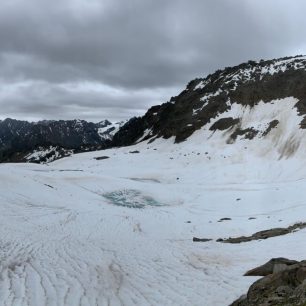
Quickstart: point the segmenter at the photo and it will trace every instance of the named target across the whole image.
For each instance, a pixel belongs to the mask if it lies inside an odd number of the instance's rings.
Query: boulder
[[[274,258],[265,264],[246,273],[245,275],[266,275],[251,285],[246,295],[242,296],[229,306],[306,306],[306,261],[296,262],[298,261],[291,260],[284,258]]]

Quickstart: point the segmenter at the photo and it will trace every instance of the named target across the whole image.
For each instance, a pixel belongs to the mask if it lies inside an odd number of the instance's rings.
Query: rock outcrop
[[[279,236],[286,235],[295,231],[300,230],[306,227],[306,223],[304,222],[300,222],[293,225],[289,226],[285,228],[274,228],[257,232],[250,236],[231,237],[223,239],[223,238],[218,239],[217,242],[230,243],[234,244],[252,241],[255,240],[259,240],[266,239]]]
[[[306,306],[306,261],[299,262],[282,258],[274,258],[265,264],[248,272],[244,275],[254,275],[265,276],[251,285],[246,295],[241,297],[230,305],[234,306]]]

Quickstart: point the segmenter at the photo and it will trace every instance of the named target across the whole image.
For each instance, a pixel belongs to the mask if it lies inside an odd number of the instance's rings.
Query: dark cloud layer
[[[270,58],[305,53],[305,42],[306,20],[304,16],[306,5],[304,0],[193,0],[189,1],[181,0],[52,0],[2,0],[0,4],[0,118],[8,116],[27,119],[54,118],[82,118],[92,120],[109,119],[120,119],[144,113],[148,106],[164,102],[182,89],[189,80],[212,72],[216,69],[235,64],[251,59]]]

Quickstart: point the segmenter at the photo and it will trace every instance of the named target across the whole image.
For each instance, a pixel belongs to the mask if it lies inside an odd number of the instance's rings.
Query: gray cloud
[[[1,106],[2,114],[0,114],[0,119],[7,117],[11,117],[23,119],[26,113],[28,119],[36,121],[43,118],[48,119],[63,119],[88,118],[91,120],[98,121],[102,118],[111,118],[114,120],[122,120],[137,115],[143,115],[145,111],[144,106],[148,101],[152,101],[152,104],[157,104],[172,91],[176,93],[176,88],[162,88],[153,90],[149,89],[140,89],[118,88],[94,82],[89,82],[51,83],[44,81],[22,81],[2,84],[7,89],[0,92],[0,101],[5,101]]]
[[[185,84],[193,78],[206,75],[216,69],[235,64],[251,59],[270,58],[306,52],[304,38],[306,21],[303,15],[306,8],[306,4],[301,0],[238,0],[234,1],[224,0],[211,1],[207,0],[144,0],[66,0],[2,0],[0,6],[0,97],[1,117],[36,118],[83,118],[93,120],[99,120],[104,118],[119,119],[143,113],[148,106],[164,102],[184,88]]]

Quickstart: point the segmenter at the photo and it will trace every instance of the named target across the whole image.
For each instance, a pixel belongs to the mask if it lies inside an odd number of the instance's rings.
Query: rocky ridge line
[[[300,126],[303,130],[306,126],[306,121],[304,117],[306,113],[306,56],[297,56],[256,62],[252,61],[235,66],[216,71],[205,78],[199,78],[192,80],[178,96],[171,98],[169,102],[151,107],[143,117],[134,117],[124,126],[119,131],[114,137],[112,146],[123,146],[135,144],[139,140],[153,140],[160,137],[167,139],[175,136],[175,142],[179,143],[185,140],[197,130],[206,125],[214,118],[230,109],[233,103],[253,107],[261,101],[268,103],[273,100],[295,97],[298,101],[295,106],[300,116],[304,116]],[[218,120],[213,126],[208,126],[212,130],[233,128],[232,138],[234,142],[237,135],[242,135],[251,140],[259,132],[254,129],[240,130],[239,121],[232,118]],[[274,120],[264,132],[264,137],[279,123]]]

